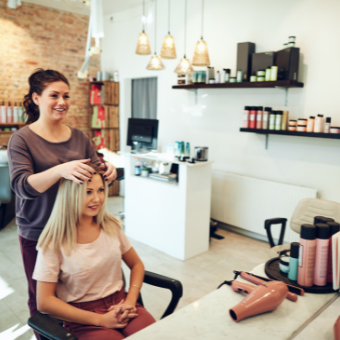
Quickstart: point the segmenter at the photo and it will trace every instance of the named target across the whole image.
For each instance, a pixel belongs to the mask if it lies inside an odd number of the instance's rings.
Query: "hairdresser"
[[[27,115],[27,125],[13,134],[9,142],[8,153],[12,188],[16,195],[16,219],[18,227],[20,246],[26,275],[28,282],[29,299],[28,303],[31,316],[37,313],[36,296],[36,282],[32,277],[37,255],[36,246],[39,237],[50,216],[55,200],[58,188],[59,180],[63,178],[71,180],[80,185],[87,181],[90,182],[95,171],[86,164],[91,162],[106,170],[104,174],[105,181],[112,182],[116,176],[116,170],[111,164],[103,165],[97,156],[95,149],[90,140],[82,131],[69,126],[63,122],[70,107],[70,89],[69,82],[63,74],[53,70],[37,69],[29,78],[29,92],[24,98],[25,115]]]

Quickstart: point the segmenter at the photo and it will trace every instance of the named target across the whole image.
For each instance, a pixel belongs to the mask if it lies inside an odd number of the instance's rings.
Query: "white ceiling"
[[[80,14],[89,15],[90,10],[82,1],[78,0],[22,0],[25,2],[31,3],[43,6],[57,9],[71,12]],[[143,4],[143,0],[103,0],[104,13],[107,15],[108,14],[120,12]],[[153,0],[148,0],[145,2],[149,2]]]

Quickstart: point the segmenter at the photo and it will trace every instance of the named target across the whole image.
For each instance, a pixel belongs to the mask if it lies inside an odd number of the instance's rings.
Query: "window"
[[[157,119],[157,77],[149,77],[151,78],[146,78],[132,79],[132,112],[131,117],[134,118],[153,119]]]

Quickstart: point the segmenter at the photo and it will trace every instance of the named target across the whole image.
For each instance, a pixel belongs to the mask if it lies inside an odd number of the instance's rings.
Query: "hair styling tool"
[[[288,290],[292,293],[294,293],[301,296],[304,296],[305,293],[303,289],[294,285],[286,284],[288,286]],[[264,277],[247,272],[242,272],[249,275],[250,276],[260,279],[267,282],[273,281],[277,281],[279,280],[274,280]],[[236,273],[234,280],[239,274],[242,277],[241,273],[243,273],[240,271],[234,271],[235,275]],[[248,280],[248,281],[252,282],[253,281]]]
[[[242,271],[241,273],[240,271],[240,276],[244,279],[250,282],[254,283],[258,285],[268,282],[274,282],[272,281],[266,281]],[[294,293],[288,292],[287,296],[286,298],[294,302],[295,302],[298,300],[298,296]],[[276,281],[279,282],[281,281]]]
[[[248,293],[248,296],[235,306],[229,310],[231,318],[236,322],[240,321],[248,317],[267,312],[275,310],[284,300],[286,298],[288,291],[287,285],[284,283],[279,281],[267,282],[263,283],[256,287],[252,285],[232,280],[234,281],[225,281],[217,288],[219,288],[224,284],[230,285],[234,291],[242,293]]]
[[[340,315],[339,317],[334,325],[334,340],[340,340]]]

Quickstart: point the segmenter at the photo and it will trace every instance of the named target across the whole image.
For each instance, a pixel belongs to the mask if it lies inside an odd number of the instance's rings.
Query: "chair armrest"
[[[268,238],[271,248],[275,246],[275,245],[271,232],[271,226],[275,224],[281,224],[281,229],[279,238],[278,245],[282,245],[285,232],[286,225],[287,219],[285,218],[273,218],[271,219],[267,219],[265,222],[264,227],[266,230]]]
[[[170,302],[166,310],[162,316],[161,319],[173,313],[178,304],[179,300],[183,295],[183,288],[181,282],[177,280],[161,275],[147,271],[145,271],[144,282],[153,286],[169,289],[172,293],[172,297]]]
[[[28,325],[35,331],[41,335],[51,340],[77,340],[78,338],[61,325],[57,320],[49,316],[49,315],[38,312],[38,313],[28,319]]]

